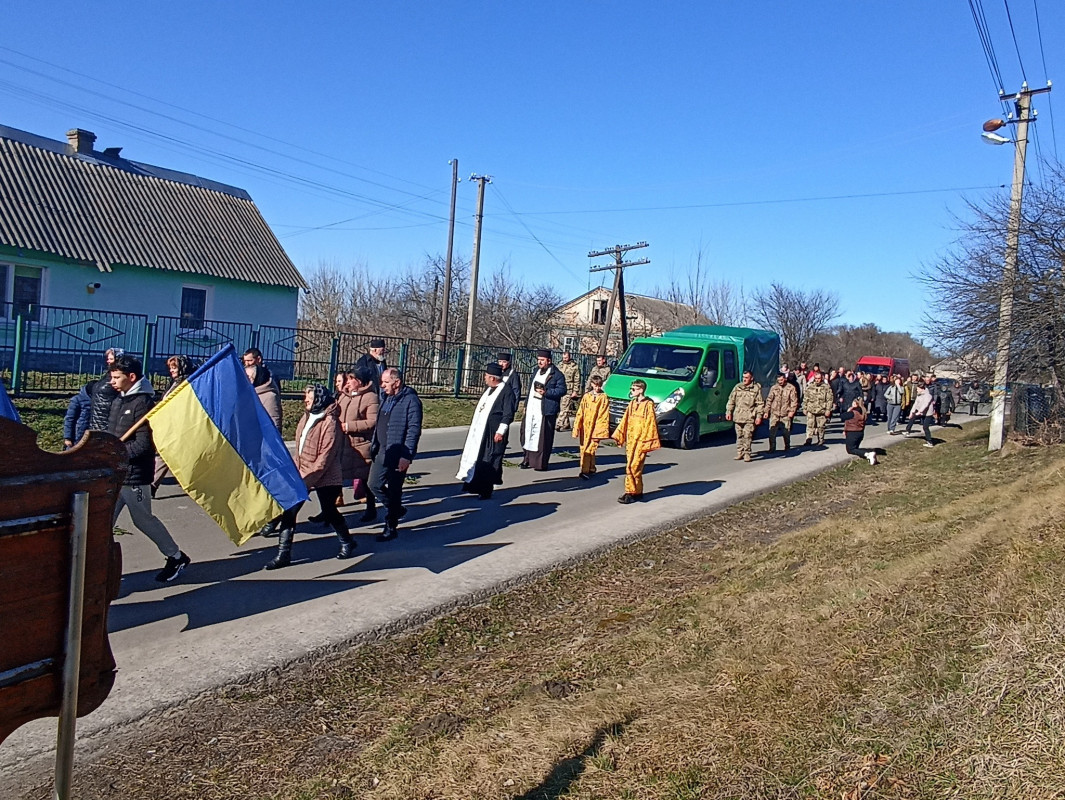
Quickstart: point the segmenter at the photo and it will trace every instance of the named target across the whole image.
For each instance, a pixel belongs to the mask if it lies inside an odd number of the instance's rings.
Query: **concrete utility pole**
[[[476,307],[481,237],[484,202],[485,185],[491,182],[491,176],[472,174],[469,180],[479,182],[477,209],[475,220],[475,227],[474,242],[471,263],[471,282],[465,343],[468,359],[473,337],[473,329]]]
[[[588,253],[589,259],[605,255],[613,255],[615,260],[613,265],[592,266],[589,272],[595,272],[613,269],[615,272],[613,289],[609,300],[604,322],[604,330],[601,341],[598,354],[605,357],[607,353],[607,347],[615,305],[620,304],[622,344],[622,353],[628,346],[628,333],[624,292],[623,272],[625,268],[650,263],[650,259],[644,259],[627,262],[623,260],[623,254],[632,250],[648,247],[648,242],[639,242],[632,245],[616,245],[612,248]]]
[[[1014,97],[1017,115],[1016,124],[1015,154],[1005,256],[1001,283],[999,320],[988,450],[993,452],[1002,448],[1005,438],[1005,408],[1008,385],[1013,307],[1018,261],[1019,241],[1028,128],[1031,117],[1031,95],[1050,91],[1050,85],[1043,89],[1029,90],[1026,83]],[[988,133],[998,127],[994,122],[1008,123],[1001,121],[988,121],[984,128]],[[984,137],[998,144],[995,137]]]
[[[452,282],[452,266],[458,175],[458,159],[453,159],[449,162],[452,167],[452,179],[449,226],[441,315],[437,336],[438,353],[442,351],[446,345],[449,315],[450,294]]]

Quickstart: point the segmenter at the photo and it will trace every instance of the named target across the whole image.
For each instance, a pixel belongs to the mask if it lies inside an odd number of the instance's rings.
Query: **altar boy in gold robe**
[[[626,462],[625,493],[617,499],[619,503],[628,504],[642,499],[643,493],[642,473],[647,454],[660,448],[660,442],[656,419],[655,402],[645,395],[646,383],[642,380],[636,379],[630,386],[630,401],[613,435],[614,440],[620,445],[626,447]]]
[[[610,439],[609,420],[609,399],[603,391],[603,379],[599,376],[592,376],[589,380],[590,391],[582,397],[573,426],[572,436],[580,442],[580,470],[579,477],[587,481],[596,471],[595,459],[600,440]]]

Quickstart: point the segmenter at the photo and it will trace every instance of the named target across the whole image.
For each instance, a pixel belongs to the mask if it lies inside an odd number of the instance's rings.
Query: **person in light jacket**
[[[933,393],[933,387],[917,383],[917,396],[911,409],[905,433],[909,435],[915,421],[920,421],[923,428],[925,442],[924,446],[928,448],[935,447],[930,432],[930,426],[934,421],[934,407],[936,398]]]
[[[376,498],[368,486],[371,461],[371,450],[373,433],[377,423],[380,405],[380,400],[374,381],[374,376],[368,369],[360,368],[346,374],[344,389],[346,400],[341,404],[339,417],[347,446],[342,461],[343,481],[352,485],[355,499],[366,498],[366,509],[360,521],[364,523],[374,522],[377,518]]]

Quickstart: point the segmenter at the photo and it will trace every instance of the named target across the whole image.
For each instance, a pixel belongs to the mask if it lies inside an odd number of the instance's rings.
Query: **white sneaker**
[[[870,465],[876,465],[877,463],[876,453],[871,451],[865,454],[866,459],[869,461]]]
[[[934,446],[935,445],[929,442],[925,442],[923,446],[927,448],[933,448]]]

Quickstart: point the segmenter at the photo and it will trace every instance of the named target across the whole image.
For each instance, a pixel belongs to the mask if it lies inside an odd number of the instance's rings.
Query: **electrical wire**
[[[581,279],[541,241],[525,222],[520,215],[517,214],[509,202],[498,188],[496,184],[492,183],[493,192],[500,200],[503,204],[516,218],[522,226],[537,243],[562,269],[579,282]]]
[[[969,0],[969,5],[989,69],[996,89],[1000,94],[1004,93],[1004,85],[986,19],[981,0]]]
[[[1044,78],[1049,81],[1049,74],[1047,69],[1045,52],[1040,18],[1038,4],[1038,0],[1033,0],[1033,6],[1035,14],[1036,27]],[[1051,93],[1047,93],[1046,97],[1051,129],[1052,142],[1055,160],[1058,160],[1057,136],[1055,126],[1055,120],[1052,108],[1051,99]]]
[[[1023,82],[1027,83],[1027,78],[1022,59],[1021,54],[1008,3],[1008,0],[1003,0],[1003,4],[1005,9],[1007,19],[1012,37],[1020,68]]]

